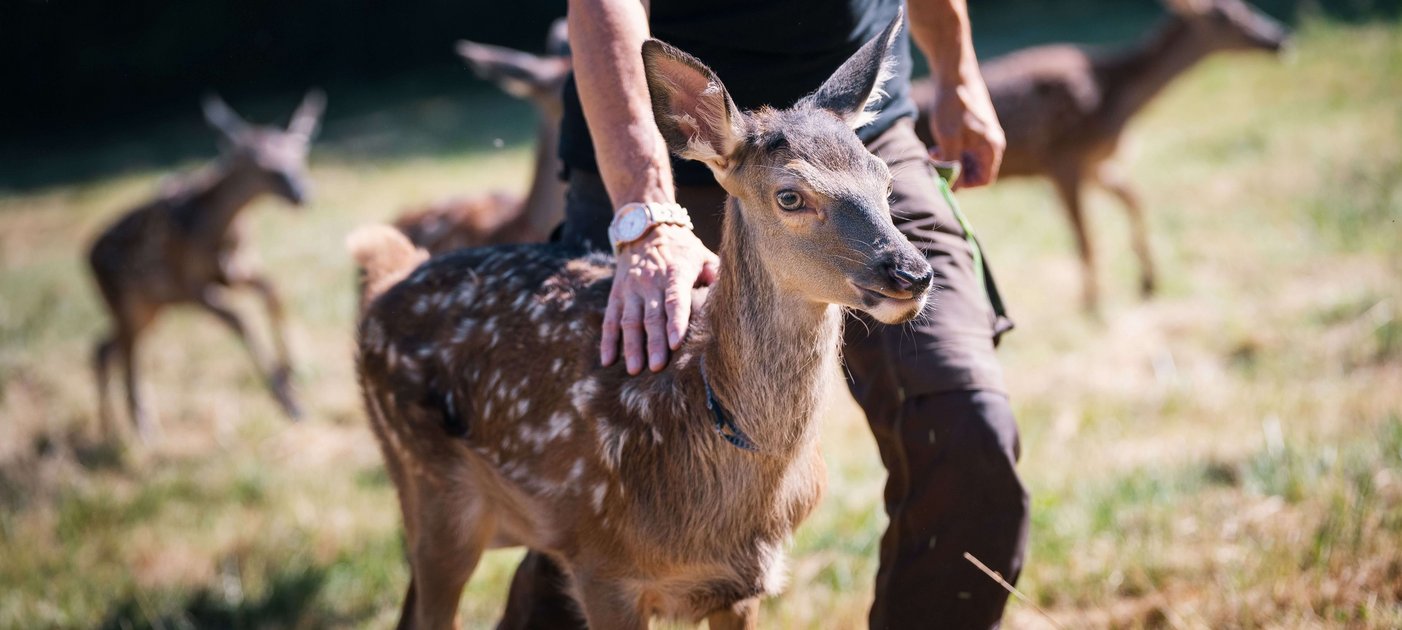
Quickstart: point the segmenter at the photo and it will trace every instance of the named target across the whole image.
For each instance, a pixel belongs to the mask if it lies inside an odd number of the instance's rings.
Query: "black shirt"
[[[784,109],[816,89],[849,57],[890,23],[905,0],[652,0],[650,26],[652,35],[693,55],[713,69],[742,111],[766,105]],[[863,140],[874,138],[902,117],[915,115],[916,108],[909,95],[911,56],[907,29],[903,27],[892,50],[897,60],[896,75],[883,86],[888,96],[878,104],[880,113],[876,119],[856,132]],[[560,158],[568,168],[597,172],[593,146],[572,76],[565,86]],[[713,184],[715,180],[708,169],[699,163],[672,158],[676,183],[687,185]]]

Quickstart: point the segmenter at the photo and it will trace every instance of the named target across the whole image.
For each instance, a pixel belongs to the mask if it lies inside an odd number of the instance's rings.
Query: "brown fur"
[[[221,136],[226,148],[221,159],[203,173],[177,184],[164,186],[159,197],[126,213],[95,240],[87,259],[113,320],[113,331],[96,346],[95,361],[101,423],[109,434],[115,433],[107,396],[110,362],[120,358],[124,371],[129,413],[143,439],[148,437],[151,427],[138,393],[135,351],[140,335],[167,305],[194,304],[216,316],[241,338],[280,405],[294,419],[300,412],[290,389],[291,368],[286,347],[282,306],[270,280],[259,271],[249,251],[243,247],[242,210],[255,198],[268,192],[300,205],[307,195],[306,153],[324,104],[320,92],[308,95],[286,131],[269,127],[250,127],[220,101],[212,97],[205,102],[206,116]],[[270,314],[277,363],[270,365],[260,350],[249,341],[243,319],[228,306],[225,292],[234,288],[250,288],[262,297]]]
[[[643,48],[656,115],[698,122],[704,141],[663,127],[669,147],[683,157],[706,157],[729,192],[719,278],[668,368],[630,378],[621,366],[598,367],[599,335],[615,262],[604,254],[577,258],[560,246],[517,246],[461,250],[432,258],[382,294],[372,292],[359,329],[359,373],[367,408],[403,509],[412,578],[400,627],[453,627],[461,591],[486,546],[525,545],[548,555],[562,566],[592,628],[641,628],[653,615],[695,621],[708,617],[713,627],[755,628],[759,598],[782,588],[783,546],[820,497],[824,474],[817,438],[818,406],[838,359],[841,306],[860,308],[889,323],[904,322],[920,312],[931,277],[929,265],[892,225],[886,200],[889,171],[861,145],[844,121],[856,119],[875,83],[850,80],[877,73],[890,41],[879,38],[856,55],[856,65],[829,81],[845,87],[787,110],[740,114],[722,92],[678,93],[686,86],[720,85],[711,72],[692,58],[655,41]],[[703,381],[703,366],[717,397],[759,448],[756,453],[738,449],[716,435]],[[376,261],[402,260],[407,243],[387,244],[400,254],[361,257],[377,279],[405,270]],[[802,190],[809,206],[794,212],[776,207],[776,190]],[[822,177],[823,191],[806,185],[799,164]],[[701,122],[694,115],[699,107],[716,114]]]
[[[999,177],[1038,176],[1051,178],[1072,225],[1083,270],[1083,307],[1090,312],[1098,309],[1099,293],[1094,271],[1094,251],[1082,204],[1082,186],[1088,180],[1101,186],[1119,198],[1129,215],[1133,248],[1141,264],[1141,291],[1146,297],[1154,292],[1156,280],[1141,202],[1114,160],[1127,123],[1168,84],[1209,54],[1225,50],[1278,50],[1286,38],[1284,28],[1239,0],[1174,0],[1169,3],[1172,13],[1161,26],[1133,46],[1108,53],[1073,45],[1048,45],[1017,51],[983,64],[983,73],[1008,142]],[[923,115],[917,127],[925,143],[933,145],[927,117],[935,96],[933,84],[922,80],[912,90]]]
[[[563,19],[552,27],[548,43],[548,54],[540,57],[519,51],[465,41],[459,42],[458,52],[480,78],[493,81],[506,92],[532,104],[537,114],[536,142],[532,181],[526,197],[498,191],[482,195],[453,197],[436,201],[424,207],[406,210],[394,221],[394,225],[408,236],[413,243],[435,255],[460,248],[500,244],[545,242],[555,227],[563,220],[565,188],[561,180],[557,151],[562,113],[562,89],[570,69]]]

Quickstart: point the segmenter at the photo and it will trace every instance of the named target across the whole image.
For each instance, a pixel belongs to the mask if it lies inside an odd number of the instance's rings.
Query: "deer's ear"
[[[530,98],[539,90],[556,84],[568,70],[568,62],[557,57],[545,58],[522,51],[460,39],[456,45],[456,50],[477,77],[493,82],[504,91],[514,97],[525,100]]]
[[[834,112],[855,130],[874,120],[876,113],[868,110],[886,96],[880,86],[894,76],[895,59],[892,55],[892,50],[903,22],[904,9],[900,9],[891,23],[876,37],[866,43],[851,57],[815,92],[799,102]]]
[[[1163,0],[1165,7],[1171,12],[1180,15],[1189,16],[1203,14],[1209,10],[1212,4],[1210,0]]]
[[[729,169],[731,155],[739,143],[743,133],[743,119],[724,86],[711,70],[698,60],[672,46],[657,40],[649,40],[643,43],[642,53],[655,121],[670,150],[679,157],[703,162],[719,174]]]
[[[224,141],[234,144],[247,128],[247,123],[217,94],[211,93],[204,96],[202,100],[202,107],[204,118],[211,128],[218,132]]]
[[[321,89],[313,88],[307,92],[303,100],[294,113],[288,127],[288,133],[301,137],[305,142],[310,142],[318,130],[320,119],[325,110],[326,100],[325,94]]]

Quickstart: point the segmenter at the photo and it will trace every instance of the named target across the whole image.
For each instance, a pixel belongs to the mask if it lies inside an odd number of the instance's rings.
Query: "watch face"
[[[636,210],[627,213],[619,219],[617,226],[619,240],[625,242],[631,241],[636,239],[640,236],[647,226],[647,220],[644,212]]]

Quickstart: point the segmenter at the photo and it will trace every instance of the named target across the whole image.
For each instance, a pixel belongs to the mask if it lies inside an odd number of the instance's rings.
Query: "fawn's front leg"
[[[218,287],[211,285],[200,292],[198,303],[222,322],[236,334],[249,353],[257,369],[264,378],[275,398],[287,413],[295,419],[299,416],[300,412],[295,403],[290,397],[285,387],[275,374],[269,374],[266,360],[250,338],[246,326],[241,317],[226,304],[223,294]]]
[[[264,275],[249,272],[237,275],[231,279],[230,284],[236,287],[247,287],[256,292],[264,302],[268,314],[276,359],[270,378],[270,385],[288,415],[295,419],[300,418],[301,414],[300,408],[291,391],[291,376],[292,372],[289,346],[287,340],[285,313],[282,301],[270,281]]]

